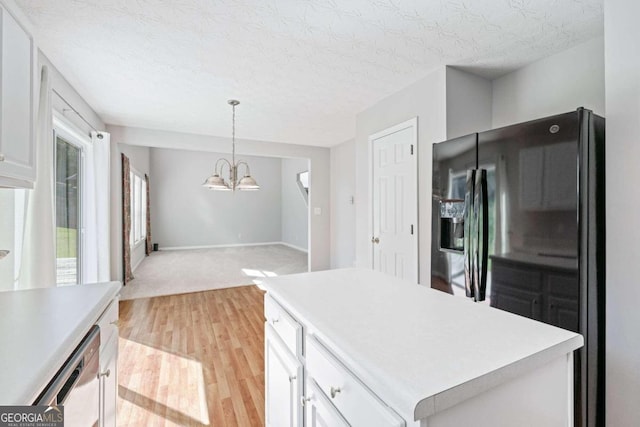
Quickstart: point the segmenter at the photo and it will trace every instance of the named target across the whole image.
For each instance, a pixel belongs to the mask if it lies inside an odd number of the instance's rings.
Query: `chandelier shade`
[[[202,184],[203,186],[213,190],[230,191],[231,189],[224,179],[214,172],[214,174],[206,179],[204,183]]]

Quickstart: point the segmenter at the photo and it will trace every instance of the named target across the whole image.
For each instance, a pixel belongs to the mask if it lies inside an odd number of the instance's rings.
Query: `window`
[[[81,266],[82,204],[82,148],[70,142],[71,138],[64,138],[56,133],[55,142],[55,211],[56,233],[56,281],[58,285],[62,285],[79,283]]]
[[[296,174],[296,182],[301,193],[308,206],[309,181],[309,171],[304,171]]]
[[[131,191],[131,222],[130,245],[133,247],[146,239],[146,227],[147,193],[147,185],[143,175],[132,169],[130,173]]]

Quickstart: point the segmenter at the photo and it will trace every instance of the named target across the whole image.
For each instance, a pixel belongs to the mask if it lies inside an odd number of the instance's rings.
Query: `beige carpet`
[[[154,252],[142,262],[134,272],[135,279],[122,288],[121,299],[125,300],[233,287],[251,284],[259,284],[264,277],[307,272],[307,254],[283,245],[267,245],[265,246],[254,246],[208,249],[165,251]]]

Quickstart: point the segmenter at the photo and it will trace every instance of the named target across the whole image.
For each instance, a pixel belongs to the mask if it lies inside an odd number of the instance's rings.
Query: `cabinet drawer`
[[[575,300],[578,304],[579,294],[579,284],[577,274],[547,273],[545,278],[549,293],[553,295]]]
[[[514,267],[497,262],[493,259],[492,279],[493,283],[497,283],[501,285],[513,288],[532,291],[540,291],[542,286],[542,276],[541,272],[534,269],[519,267]]]
[[[536,320],[542,320],[542,302],[543,298],[541,293],[525,291],[519,289],[493,285],[492,289],[491,306],[506,311]]]
[[[313,377],[318,386],[348,422],[352,426],[365,426],[369,427],[382,426],[387,427],[392,426],[396,427],[405,426],[405,421],[368,389],[325,347],[316,338],[307,335],[306,348],[306,365],[309,375]]]
[[[350,427],[348,423],[337,410],[321,390],[313,379],[307,377],[306,382],[307,398],[304,400],[306,408],[306,422],[305,427]]]
[[[264,305],[266,322],[272,326],[275,331],[282,340],[285,345],[292,353],[298,357],[302,357],[302,326],[290,315],[272,298],[267,294],[265,294],[265,301]]]
[[[118,298],[115,298],[105,310],[96,323],[100,329],[100,348],[103,349],[113,335],[118,336],[118,321],[119,313]]]

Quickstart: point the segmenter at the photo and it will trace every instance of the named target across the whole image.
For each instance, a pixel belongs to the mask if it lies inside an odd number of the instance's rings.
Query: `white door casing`
[[[373,269],[417,283],[419,279],[418,244],[418,190],[417,117],[370,136],[369,140],[372,154],[372,233],[371,237]]]

